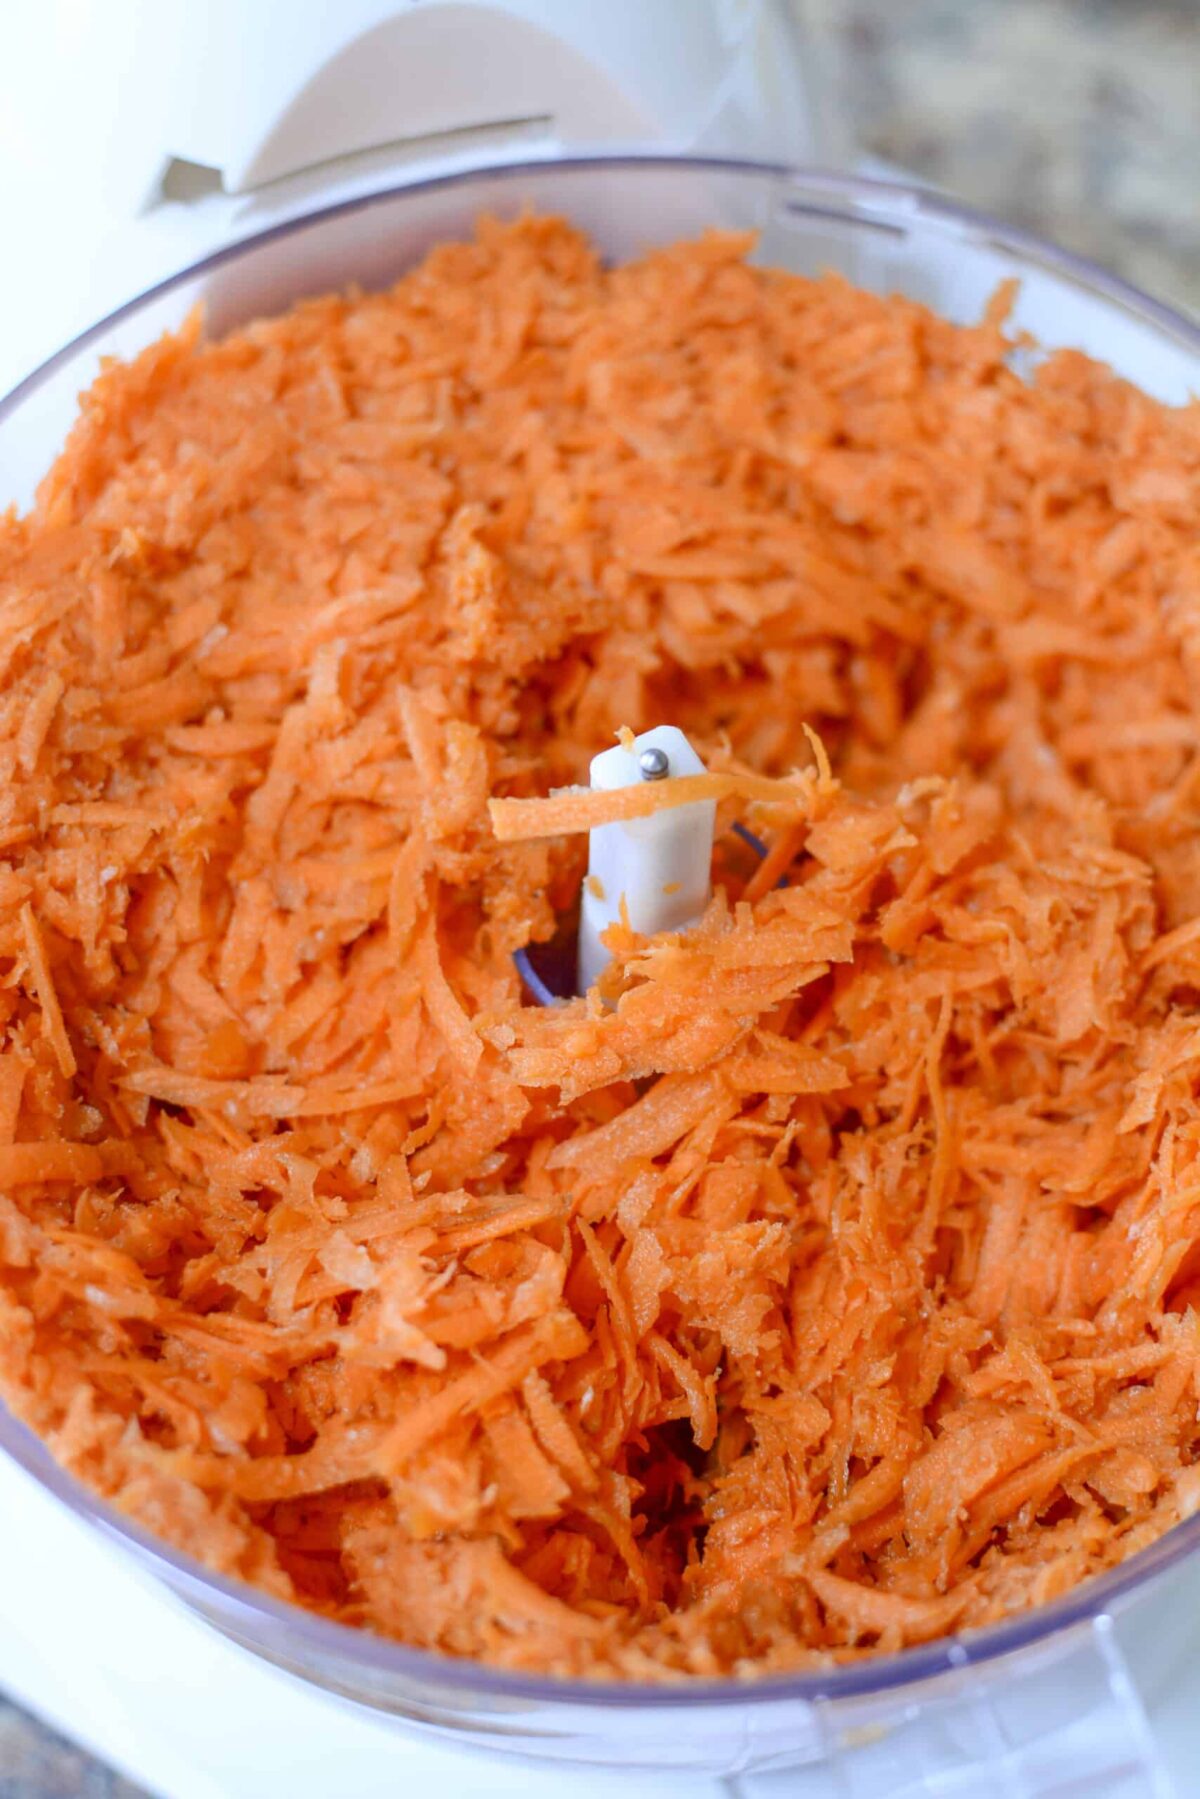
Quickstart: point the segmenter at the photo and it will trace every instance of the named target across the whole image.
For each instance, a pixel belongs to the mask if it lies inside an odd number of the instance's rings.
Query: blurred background
[[[824,56],[830,108],[857,151],[1094,258],[1157,297],[1200,315],[1200,0],[793,0]],[[138,1790],[47,1730],[0,1696],[0,1799],[133,1799]],[[0,122],[0,194],[15,201],[24,182],[21,153]],[[19,56],[0,63],[0,120],[15,109],[22,75]],[[138,7],[117,7],[117,19],[136,20]]]
[[[1200,313],[1200,0],[802,0],[813,31],[829,41],[839,106],[858,145],[982,208],[1093,258],[1157,297]]]

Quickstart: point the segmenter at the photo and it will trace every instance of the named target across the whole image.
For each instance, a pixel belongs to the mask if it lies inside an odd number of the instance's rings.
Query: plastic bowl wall
[[[605,1686],[510,1675],[416,1651],[326,1622],[215,1576],[136,1529],[62,1472],[41,1444],[0,1409],[0,1443],[47,1491],[113,1539],[186,1604],[239,1644],[306,1679],[397,1718],[449,1731],[482,1747],[568,1761],[726,1773],[843,1756],[851,1743],[869,1743],[879,1781],[958,1767],[980,1753],[1030,1758],[1047,1732],[1091,1714],[1092,1741],[1138,1728],[1124,1688],[1126,1659],[1144,1691],[1165,1673],[1185,1643],[1200,1592],[1200,1516],[1178,1527],[1150,1549],[1049,1607],[975,1634],[792,1679],[663,1687]],[[714,226],[758,232],[757,260],[813,275],[831,267],[865,288],[910,294],[956,320],[975,320],[999,282],[1014,275],[1022,283],[1012,319],[1047,347],[1081,346],[1162,399],[1178,403],[1200,388],[1200,328],[1083,261],[921,190],[818,172],[715,159],[608,156],[465,168],[341,202],[283,223],[219,251],[126,305],[59,353],[0,403],[0,504],[25,503],[61,445],[101,355],[132,355],[202,301],[212,335],[332,287],[386,285],[439,240],[468,234],[481,210],[510,215],[526,205],[565,214],[589,231],[614,261]]]

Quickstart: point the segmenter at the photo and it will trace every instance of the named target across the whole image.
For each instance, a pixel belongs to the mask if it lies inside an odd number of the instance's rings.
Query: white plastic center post
[[[589,833],[589,867],[582,894],[578,944],[578,992],[591,988],[611,960],[600,934],[619,919],[623,899],[631,928],[643,935],[687,929],[698,920],[709,900],[716,805],[712,800],[663,809],[648,817],[598,826]],[[617,745],[594,758],[590,766],[590,787],[608,790],[707,772],[682,730],[661,725],[636,737],[630,748]]]

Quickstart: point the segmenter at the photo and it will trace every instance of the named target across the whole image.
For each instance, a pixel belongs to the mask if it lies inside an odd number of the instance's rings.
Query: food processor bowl
[[[977,1632],[789,1677],[650,1685],[563,1681],[509,1673],[416,1650],[326,1621],[215,1574],[147,1534],[75,1481],[10,1413],[0,1409],[0,1446],[58,1502],[119,1543],[134,1563],[235,1643],[304,1679],[373,1710],[493,1751],[570,1762],[734,1776],[826,1760],[837,1792],[1161,1793],[1141,1698],[1165,1677],[1188,1643],[1200,1593],[1200,1516],[1189,1519],[1117,1568],[1044,1607]],[[212,336],[330,288],[385,286],[440,241],[468,234],[480,212],[512,215],[525,206],[570,216],[616,261],[714,226],[757,233],[754,260],[809,275],[832,269],[866,289],[910,295],[958,322],[977,319],[1000,281],[1020,281],[1010,323],[1045,348],[1081,347],[1165,402],[1182,403],[1200,386],[1200,327],[1080,258],[917,187],[727,158],[607,154],[466,167],[327,205],[226,246],[130,301],[59,352],[0,402],[0,504],[26,504],[60,448],[101,356],[131,356],[202,303]],[[987,1786],[942,1786],[986,1765]],[[1014,349],[1015,366],[1028,367],[1041,348]]]

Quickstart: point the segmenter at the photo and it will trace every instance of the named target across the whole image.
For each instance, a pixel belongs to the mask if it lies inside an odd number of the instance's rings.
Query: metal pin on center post
[[[667,754],[661,747],[651,746],[641,750],[638,759],[638,766],[641,779],[647,781],[656,781],[666,778],[670,772],[670,762]]]

